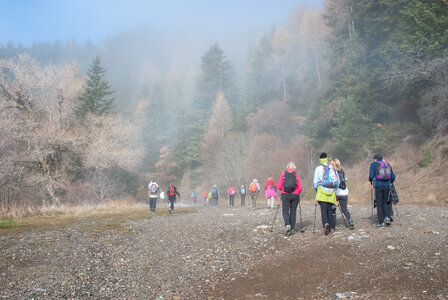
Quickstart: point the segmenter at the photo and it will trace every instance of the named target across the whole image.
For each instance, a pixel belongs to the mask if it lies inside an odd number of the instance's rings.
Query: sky
[[[11,41],[22,46],[29,46],[36,42],[53,42],[57,40],[63,42],[74,40],[83,43],[89,40],[96,44],[119,33],[144,27],[156,30],[195,31],[199,33],[204,30],[209,33],[218,32],[234,32],[242,28],[255,31],[264,30],[284,24],[293,11],[302,5],[307,4],[315,8],[321,8],[323,0],[145,0],[0,0],[0,43],[4,45]]]

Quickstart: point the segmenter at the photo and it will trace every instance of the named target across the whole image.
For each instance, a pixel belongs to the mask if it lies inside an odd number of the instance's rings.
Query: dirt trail
[[[357,225],[353,232],[345,228],[338,214],[338,230],[330,236],[323,236],[318,218],[316,225],[317,232],[312,234],[314,205],[303,205],[304,231],[287,238],[283,236],[283,221],[280,215],[273,232],[261,228],[271,223],[275,210],[243,208],[199,208],[197,213],[169,215],[117,223],[107,219],[91,219],[79,220],[68,226],[4,233],[0,232],[0,297],[8,299],[27,298],[46,299],[50,298],[145,299],[246,299],[351,298],[410,299],[448,299],[448,237],[448,207],[399,206],[401,226],[396,221],[390,228],[376,229],[367,206],[356,205],[350,209]]]

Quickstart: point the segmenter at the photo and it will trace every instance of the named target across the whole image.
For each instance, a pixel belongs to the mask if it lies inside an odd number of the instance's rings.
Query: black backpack
[[[290,172],[285,172],[284,176],[283,177],[283,190],[287,193],[293,193],[297,186],[297,181],[296,172],[288,173]]]
[[[341,169],[339,170],[337,170],[337,171],[339,178],[340,184],[339,182],[339,187],[341,190],[345,190],[346,188],[345,174],[343,170]]]

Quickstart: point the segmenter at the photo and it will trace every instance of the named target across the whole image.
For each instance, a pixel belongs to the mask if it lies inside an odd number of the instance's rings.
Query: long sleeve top
[[[278,188],[281,192],[281,194],[295,194],[299,195],[301,192],[303,188],[302,187],[298,173],[293,170],[294,169],[288,169],[287,171],[283,171],[280,176],[277,186]],[[283,186],[284,182],[283,177],[284,179],[285,172],[290,172],[288,173],[295,172],[295,173],[297,179],[296,186],[295,190],[291,193],[288,193],[284,191]]]

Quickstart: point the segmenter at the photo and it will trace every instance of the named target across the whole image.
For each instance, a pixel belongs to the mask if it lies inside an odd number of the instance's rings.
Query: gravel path
[[[316,227],[319,231],[312,234],[314,205],[303,205],[304,231],[287,238],[283,236],[283,220],[279,214],[273,233],[265,229],[272,221],[275,210],[243,208],[198,208],[196,213],[159,216],[153,218],[116,223],[103,218],[78,220],[68,226],[35,229],[17,232],[0,233],[0,297],[7,299],[33,298],[38,299],[82,298],[113,299],[217,299],[330,298],[371,298],[448,299],[448,238],[448,207],[399,206],[401,226],[396,219],[390,228],[376,229],[368,207],[360,205],[350,208],[357,226],[353,232],[345,228],[338,213],[338,230],[330,236],[324,236],[321,231],[319,213]]]

